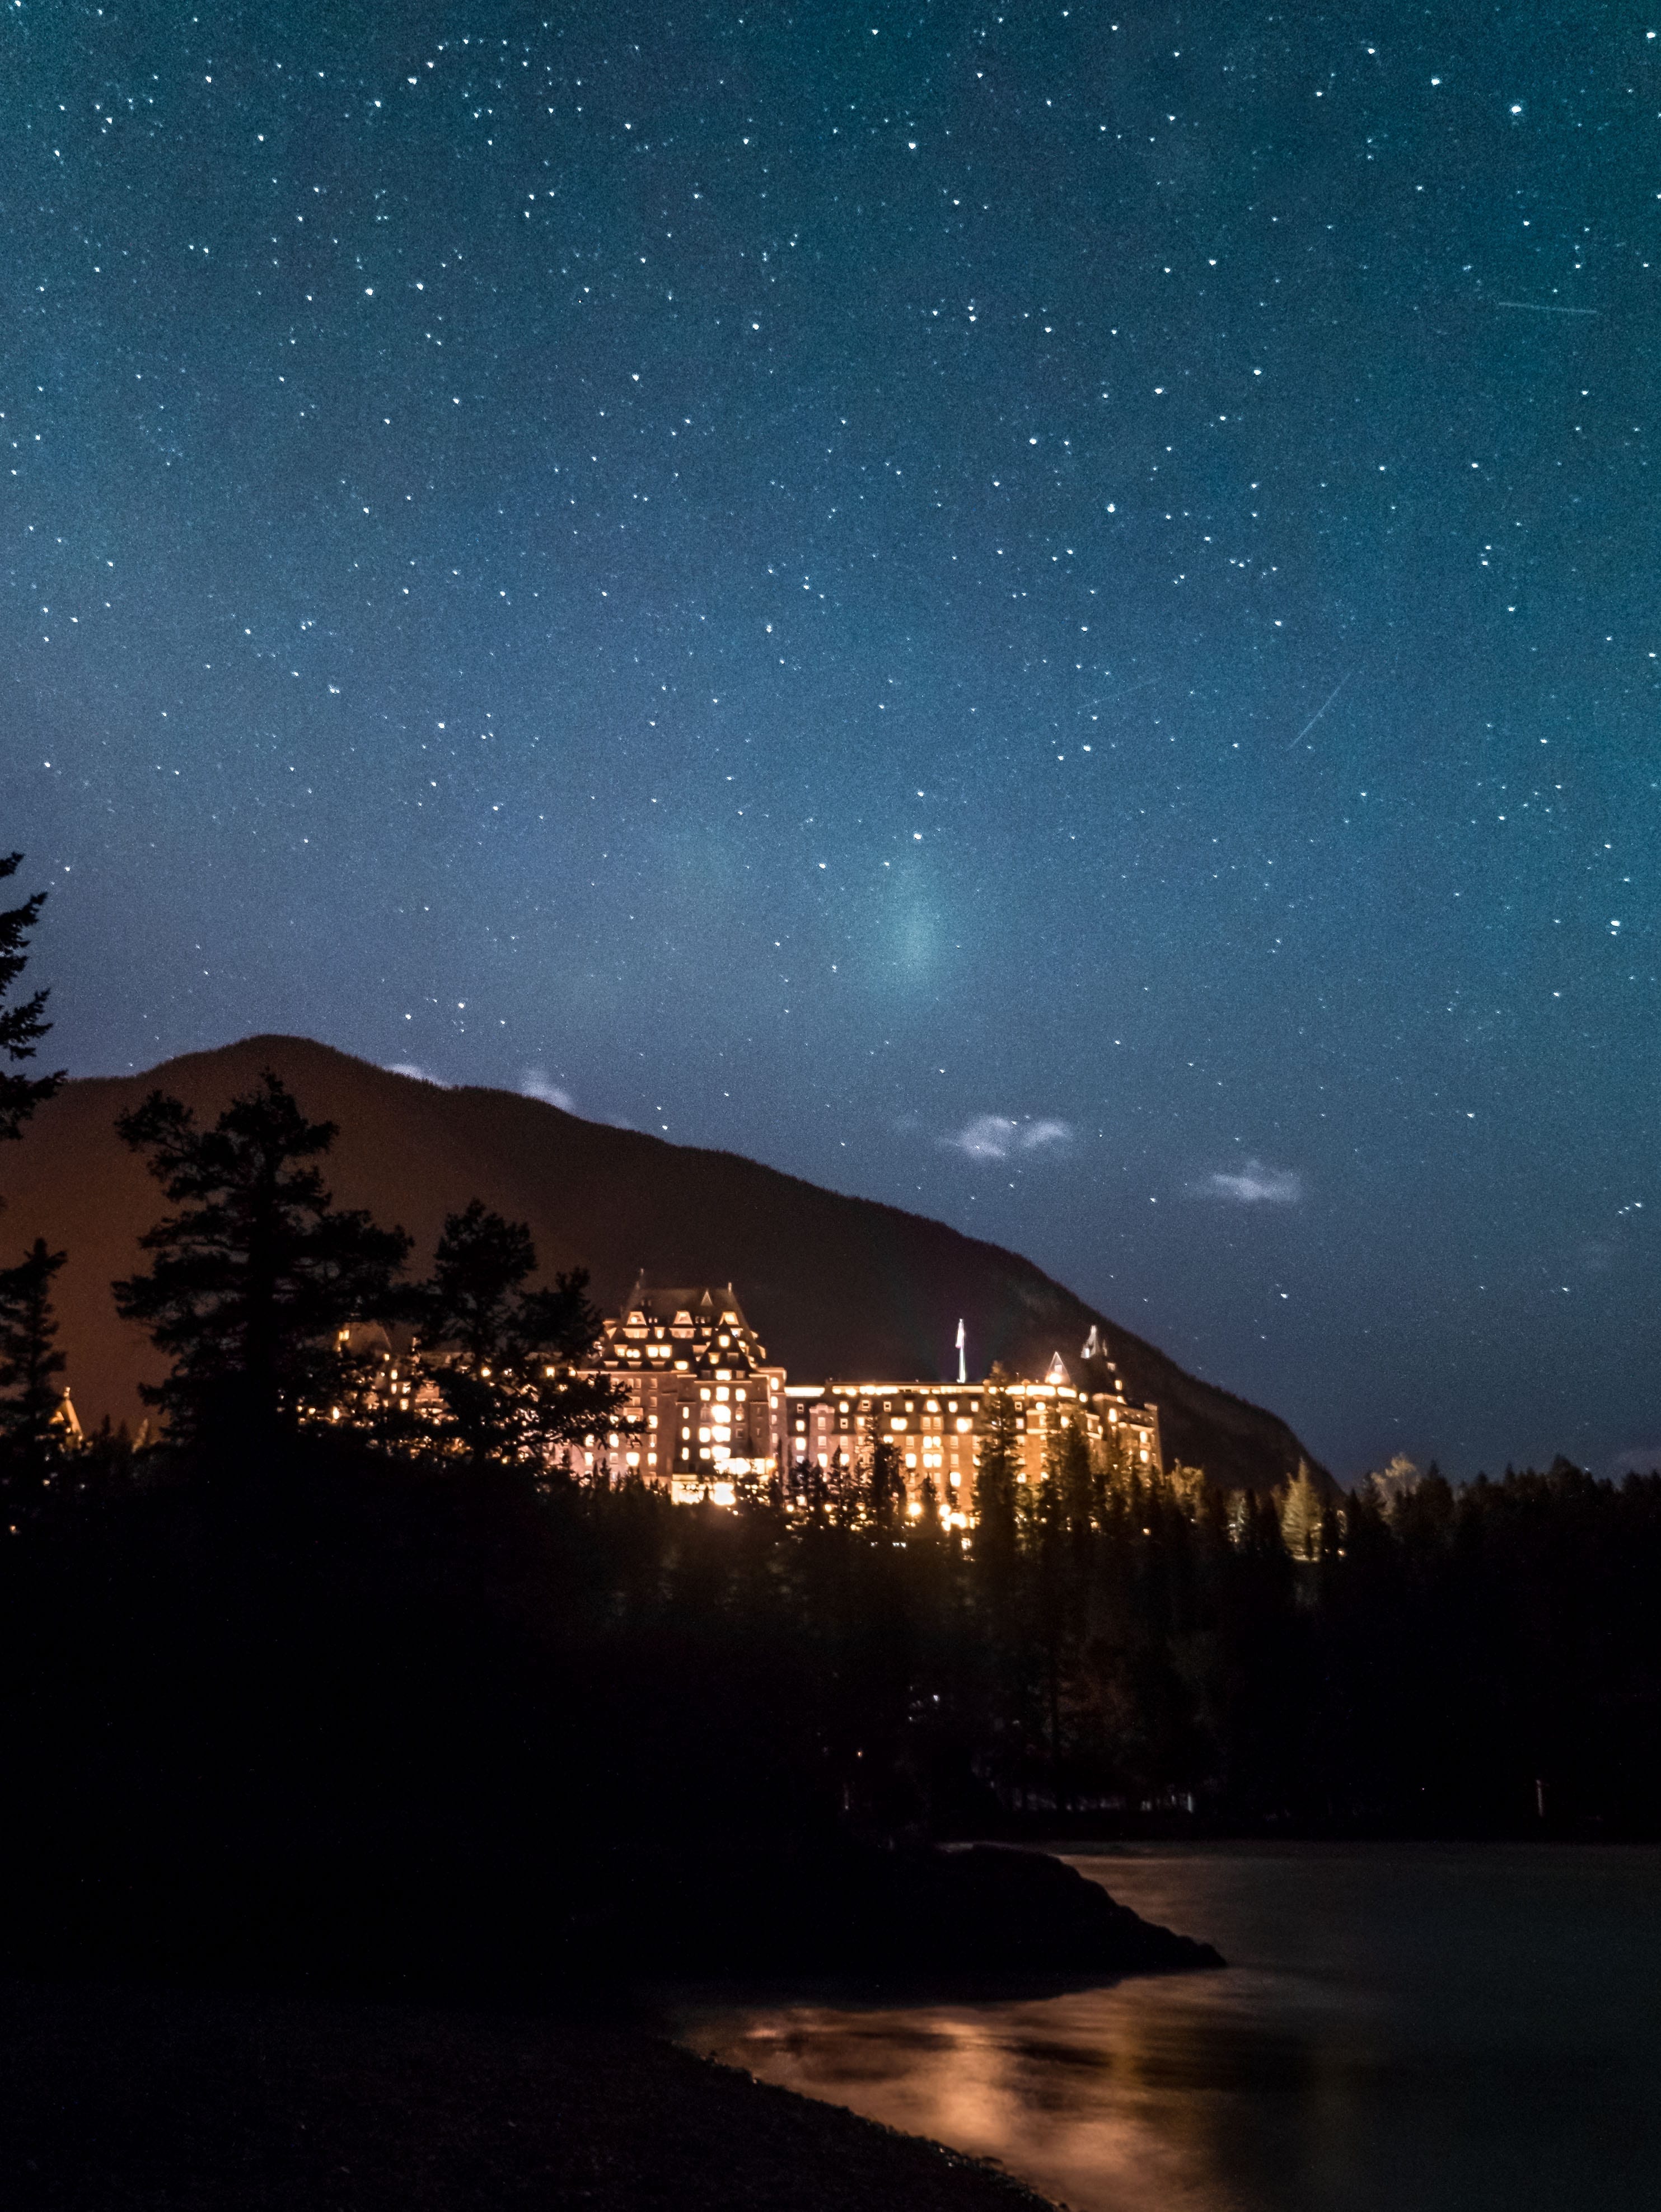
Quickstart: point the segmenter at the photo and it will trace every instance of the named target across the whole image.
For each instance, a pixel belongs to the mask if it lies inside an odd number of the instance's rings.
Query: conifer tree
[[[1056,1511],[1076,1553],[1086,1545],[1097,1519],[1097,1478],[1086,1432],[1076,1418],[1053,1432],[1048,1459],[1048,1479],[1054,1484]]]
[[[1021,1448],[1015,1404],[1008,1389],[1008,1379],[1001,1365],[994,1365],[982,1402],[982,1425],[976,1472],[976,1559],[995,1581],[1007,1577],[1013,1565],[1017,1535],[1017,1492]]]
[[[52,1285],[67,1255],[51,1251],[45,1239],[38,1237],[21,1265],[0,1271],[0,1473],[12,1480],[36,1485],[47,1480],[59,1451],[53,1423],[60,1404],[64,1358],[54,1346],[58,1327],[52,1310]]]
[[[1306,1462],[1300,1459],[1296,1474],[1281,1497],[1280,1511],[1281,1532],[1287,1551],[1294,1559],[1311,1560],[1319,1555],[1325,1501],[1314,1482]]]
[[[43,1016],[48,993],[45,989],[11,1006],[4,1004],[12,987],[26,966],[27,938],[37,922],[46,894],[38,892],[17,907],[0,912],[0,1055],[19,1067],[35,1057],[38,1043],[51,1027]],[[41,1078],[0,1068],[0,1139],[18,1138],[27,1118],[58,1090],[65,1078],[63,1071]],[[20,865],[21,854],[0,856],[0,881],[13,876]]]
[[[562,1450],[599,1431],[614,1431],[624,1423],[626,1392],[607,1379],[576,1371],[591,1355],[600,1332],[599,1316],[587,1297],[587,1271],[558,1274],[552,1287],[526,1288],[538,1263],[528,1224],[509,1222],[474,1198],[462,1212],[447,1216],[430,1278],[416,1294],[415,1307],[435,1345],[451,1354],[435,1374],[448,1415],[449,1439],[478,1463],[493,1461],[551,1473]]]
[[[878,1435],[871,1446],[867,1474],[867,1503],[871,1524],[879,1530],[889,1530],[904,1518],[906,1495],[898,1449],[891,1439]]]
[[[149,1168],[178,1211],[165,1217],[139,1241],[155,1257],[150,1269],[113,1285],[119,1312],[144,1325],[158,1348],[173,1356],[173,1371],[163,1384],[142,1386],[146,1401],[164,1411],[173,1437],[260,1442],[308,1418],[326,1418],[346,1379],[346,1358],[337,1340],[346,1324],[389,1310],[411,1240],[401,1229],[381,1230],[362,1212],[335,1209],[315,1163],[334,1143],[336,1124],[308,1122],[282,1081],[268,1069],[255,1091],[232,1102],[211,1129],[201,1129],[185,1103],[158,1091],[115,1125],[125,1143],[149,1157]]]

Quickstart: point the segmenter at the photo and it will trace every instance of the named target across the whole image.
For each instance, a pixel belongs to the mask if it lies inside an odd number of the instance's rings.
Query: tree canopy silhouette
[[[45,1239],[39,1237],[18,1267],[0,1270],[0,1478],[11,1486],[44,1483],[58,1454],[55,1422],[61,1401],[64,1358],[54,1346],[58,1330],[52,1304],[52,1281],[65,1261],[65,1252],[52,1253]]]
[[[178,1211],[165,1217],[140,1240],[155,1257],[150,1269],[113,1285],[119,1312],[141,1323],[175,1364],[166,1382],[144,1387],[145,1400],[163,1411],[175,1436],[231,1433],[253,1441],[327,1410],[346,1380],[346,1358],[336,1339],[346,1324],[388,1310],[411,1242],[402,1228],[380,1229],[365,1212],[335,1209],[315,1162],[332,1147],[336,1125],[308,1122],[282,1081],[267,1070],[258,1090],[232,1101],[211,1129],[202,1129],[183,1103],[158,1091],[116,1124],[125,1144],[149,1157],[149,1167]]]
[[[35,1057],[39,1043],[52,1026],[43,1017],[48,993],[44,989],[13,1006],[4,1003],[27,962],[27,941],[38,920],[46,894],[38,892],[16,907],[0,912],[0,1054],[14,1064],[14,1070],[0,1069],[0,1139],[19,1138],[24,1121],[63,1085],[65,1071],[38,1078],[14,1071]],[[0,857],[0,881],[15,874],[21,860],[21,853]]]
[[[624,1420],[627,1394],[605,1377],[574,1372],[592,1352],[600,1331],[600,1316],[587,1297],[587,1271],[558,1274],[552,1287],[526,1289],[538,1260],[527,1224],[509,1222],[474,1198],[462,1212],[447,1215],[436,1250],[432,1277],[413,1295],[412,1306],[431,1340],[450,1352],[433,1372],[447,1414],[448,1439],[474,1457],[549,1470],[556,1454],[596,1430],[617,1428]]]

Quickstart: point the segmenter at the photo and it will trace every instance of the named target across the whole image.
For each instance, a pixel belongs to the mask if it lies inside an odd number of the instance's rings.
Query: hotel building
[[[972,1517],[976,1466],[985,1430],[989,1384],[849,1381],[787,1387],[789,1462],[829,1469],[839,1462],[849,1465],[879,1437],[895,1447],[912,1516],[922,1513],[924,1486],[932,1481],[940,1510],[961,1528]],[[1105,1363],[1108,1387],[1095,1391],[1075,1385],[1058,1353],[1040,1382],[1013,1377],[1004,1386],[1014,1405],[1019,1481],[1036,1483],[1043,1477],[1049,1445],[1059,1431],[1076,1425],[1090,1445],[1112,1444],[1131,1468],[1156,1474],[1162,1468],[1157,1407],[1130,1404],[1112,1364]]]
[[[748,1324],[731,1286],[648,1289],[638,1281],[618,1316],[605,1320],[594,1364],[601,1373],[628,1389],[630,1427],[587,1437],[581,1449],[583,1470],[620,1477],[634,1474],[667,1486],[678,1502],[734,1503],[734,1478],[769,1472],[778,1464],[784,1448],[785,1370],[767,1364],[765,1347]]]
[[[852,1379],[790,1385],[747,1321],[732,1285],[653,1288],[638,1280],[618,1313],[605,1319],[590,1368],[624,1388],[626,1407],[617,1427],[587,1435],[570,1449],[573,1471],[590,1479],[641,1480],[666,1488],[678,1503],[735,1504],[738,1481],[808,1467],[827,1471],[867,1464],[879,1438],[893,1445],[912,1516],[922,1515],[926,1486],[932,1483],[939,1510],[960,1528],[972,1520],[976,1473],[993,1383]],[[1079,1358],[1077,1382],[1058,1352],[1041,1381],[1013,1376],[1001,1384],[1013,1405],[1019,1482],[1042,1480],[1052,1438],[1074,1425],[1091,1447],[1134,1471],[1162,1472],[1158,1408],[1132,1402],[1093,1326]],[[367,1322],[340,1331],[339,1345],[364,1364],[369,1402],[416,1419],[440,1419],[443,1403],[432,1373],[448,1356],[441,1347],[423,1349],[407,1328]]]

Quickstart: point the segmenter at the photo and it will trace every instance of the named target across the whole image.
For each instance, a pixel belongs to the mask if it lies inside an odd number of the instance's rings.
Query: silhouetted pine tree
[[[538,1263],[528,1224],[509,1222],[474,1198],[462,1212],[447,1216],[435,1251],[433,1275],[415,1294],[413,1308],[435,1346],[452,1354],[435,1372],[448,1416],[448,1437],[475,1462],[520,1466],[542,1474],[551,1470],[562,1449],[594,1432],[616,1430],[623,1420],[627,1393],[607,1379],[572,1371],[590,1356],[600,1334],[600,1316],[587,1297],[587,1273],[560,1273],[551,1288],[526,1288]]]
[[[43,1016],[48,994],[45,989],[11,1006],[4,1003],[27,963],[27,939],[37,921],[46,894],[36,893],[19,906],[0,913],[0,1055],[19,1067],[34,1058],[39,1042],[51,1027]],[[58,1091],[66,1078],[63,1070],[41,1078],[0,1068],[0,1139],[18,1138],[27,1118]],[[21,854],[0,856],[0,881],[14,876],[21,862]]]
[[[1021,1456],[1019,1417],[1002,1366],[995,1364],[983,1397],[981,1431],[976,1470],[975,1503],[977,1522],[973,1538],[978,1580],[996,1598],[1006,1594],[1013,1572],[1017,1540],[1017,1492]]]
[[[873,1528],[885,1533],[904,1524],[907,1496],[898,1449],[890,1438],[877,1436],[871,1445],[866,1471],[866,1493],[869,1522]]]
[[[61,1455],[60,1440],[53,1424],[61,1401],[64,1358],[53,1344],[58,1332],[52,1301],[52,1281],[66,1260],[64,1252],[52,1253],[44,1238],[37,1238],[24,1261],[17,1267],[0,1271],[0,1472],[16,1498],[19,1492],[43,1489]]]
[[[309,1124],[279,1078],[267,1070],[257,1091],[234,1100],[206,1131],[183,1103],[158,1091],[115,1125],[125,1143],[140,1153],[178,1211],[164,1218],[139,1241],[155,1258],[149,1270],[113,1285],[118,1311],[146,1327],[155,1345],[173,1358],[173,1370],[163,1384],[142,1386],[146,1401],[163,1410],[174,1438],[224,1438],[257,1444],[308,1418],[327,1419],[346,1382],[347,1364],[337,1339],[346,1324],[389,1310],[411,1241],[402,1229],[381,1230],[362,1211],[336,1210],[314,1162],[330,1149],[338,1133],[334,1123]]]

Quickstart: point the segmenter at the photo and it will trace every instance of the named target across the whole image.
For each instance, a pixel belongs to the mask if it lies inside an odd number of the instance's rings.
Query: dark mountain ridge
[[[1159,1404],[1167,1457],[1202,1467],[1214,1481],[1263,1487],[1284,1480],[1308,1455],[1281,1419],[1186,1372],[1159,1350],[1096,1311],[1019,1255],[886,1204],[839,1194],[743,1158],[599,1124],[517,1093],[472,1086],[448,1089],[389,1071],[307,1038],[265,1036],[173,1060],[140,1076],[76,1079],[40,1112],[21,1141],[0,1156],[0,1249],[20,1249],[38,1233],[70,1255],[58,1282],[60,1340],[82,1422],[139,1419],[138,1382],[157,1379],[161,1364],[143,1336],[115,1316],[108,1285],[141,1264],[137,1241],[164,1209],[159,1188],[114,1135],[114,1121],[158,1086],[180,1097],[206,1121],[271,1067],[312,1116],[340,1125],[326,1172],[336,1200],[411,1232],[417,1269],[429,1260],[445,1214],[472,1198],[531,1226],[545,1271],[587,1266],[599,1304],[614,1309],[642,1271],[654,1283],[732,1282],[753,1326],[794,1378],[929,1379],[948,1374],[958,1318],[965,1319],[974,1372],[995,1362],[1038,1374],[1057,1350],[1078,1376],[1080,1348],[1094,1323],[1134,1398]]]

